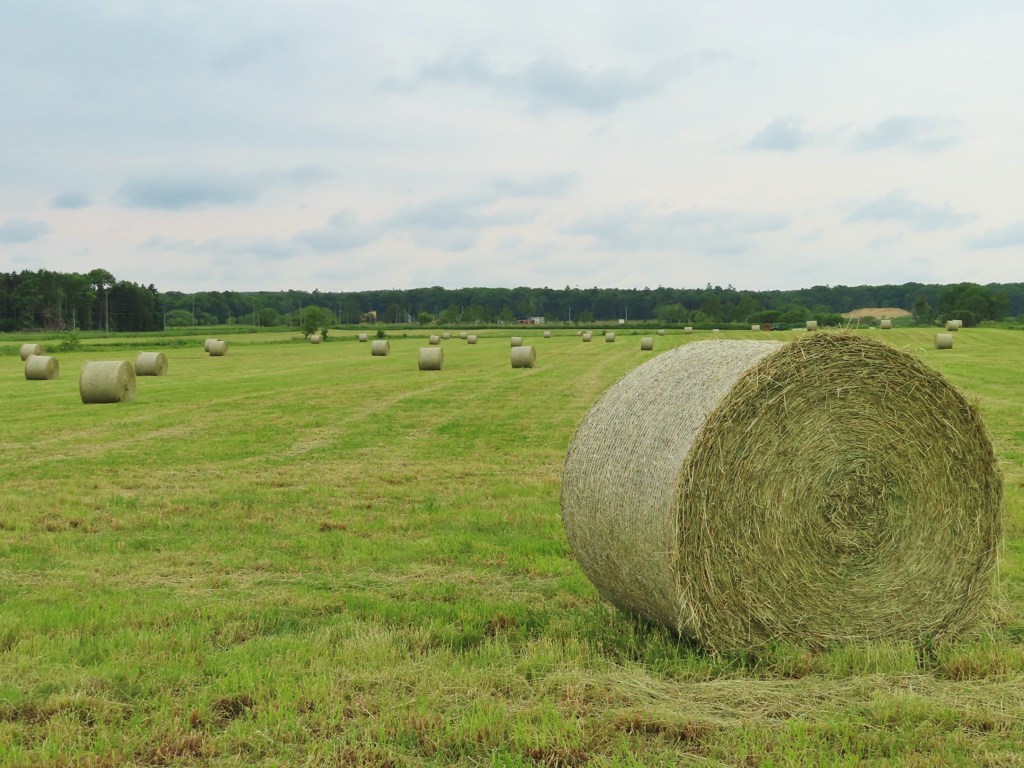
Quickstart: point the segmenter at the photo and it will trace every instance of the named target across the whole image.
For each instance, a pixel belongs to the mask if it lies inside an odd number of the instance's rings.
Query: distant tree
[[[687,317],[687,312],[684,306],[678,303],[671,303],[658,306],[656,312],[656,316],[659,321],[667,323],[679,323],[685,321]]]
[[[324,310],[320,307],[313,305],[303,309],[300,328],[305,339],[324,326],[325,317]]]
[[[258,325],[265,327],[270,327],[278,325],[281,323],[281,318],[277,311],[269,307],[265,307],[257,310],[256,316],[257,314]]]
[[[583,310],[578,315],[577,319],[579,323],[588,324],[594,322],[594,317],[593,313],[589,310]]]
[[[165,317],[167,327],[189,327],[193,325],[193,317],[190,311],[182,309],[176,309],[167,313]]]
[[[912,314],[914,322],[918,325],[931,325],[935,317],[935,313],[932,309],[925,294],[918,294],[913,305]]]
[[[430,325],[433,321],[433,317],[431,313],[424,311],[420,311],[417,317],[418,322],[421,326],[425,326]]]

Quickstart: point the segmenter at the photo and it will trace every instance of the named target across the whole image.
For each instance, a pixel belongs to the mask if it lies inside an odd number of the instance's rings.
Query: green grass
[[[1021,765],[1024,736],[1024,431],[1021,421],[1024,335],[996,328],[959,331],[952,352],[931,349],[932,330],[867,331],[923,357],[980,402],[1005,475],[1005,547],[1000,564],[1005,601],[999,617],[974,637],[930,648],[888,643],[838,647],[821,654],[783,646],[760,658],[713,657],[603,603],[573,561],[560,523],[560,468],[573,427],[607,386],[650,355],[639,351],[639,333],[583,345],[573,331],[547,340],[519,328],[538,348],[538,368],[511,370],[507,332],[484,331],[476,347],[451,339],[442,372],[416,371],[416,351],[427,334],[392,339],[391,356],[376,359],[348,333],[315,347],[283,332],[232,336],[228,357],[208,358],[199,339],[167,349],[169,376],[140,378],[135,403],[85,406],[78,401],[77,374],[84,360],[134,356],[143,346],[60,354],[60,380],[26,382],[17,356],[0,356],[0,764],[24,766],[193,765],[405,766],[752,765]],[[713,334],[658,336],[656,352]],[[787,338],[792,333],[723,332],[715,338]]]

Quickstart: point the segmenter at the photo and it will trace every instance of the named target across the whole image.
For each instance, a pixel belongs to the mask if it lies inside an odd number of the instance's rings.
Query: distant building
[[[545,324],[545,317],[541,316],[534,316],[536,317],[522,318],[517,320],[517,324],[523,325],[536,324]]]

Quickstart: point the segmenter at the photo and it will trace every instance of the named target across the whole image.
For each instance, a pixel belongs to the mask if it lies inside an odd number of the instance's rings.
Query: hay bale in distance
[[[223,356],[227,354],[228,348],[228,343],[225,340],[215,339],[209,341],[207,353],[211,356]]]
[[[419,370],[441,370],[443,365],[443,348],[439,347],[430,347],[420,348],[419,352],[418,363]]]
[[[26,380],[52,380],[59,377],[59,363],[56,357],[32,354],[26,359],[24,372]]]
[[[468,332],[464,331],[463,331],[459,333],[459,338],[465,341],[468,337]]]
[[[935,349],[953,349],[953,337],[951,333],[939,333],[934,336],[934,345]]]
[[[665,335],[665,331],[664,329],[660,329],[657,331],[657,335],[659,336],[663,336]]]
[[[97,362],[86,362],[81,369],[79,380],[80,397],[83,403],[114,403],[134,400],[136,395],[136,376],[134,366],[128,361],[101,361]]]
[[[641,351],[652,351],[654,347],[654,341],[653,337],[642,337],[640,347]]]
[[[166,355],[161,352],[140,352],[137,356],[135,362],[135,372],[137,376],[159,376],[166,375],[169,369],[168,362]]]
[[[512,368],[533,368],[536,361],[535,347],[527,345],[515,347],[511,348],[511,364]]]
[[[759,324],[751,324],[751,331],[761,331],[761,325]]]
[[[884,319],[880,321],[880,329],[892,329],[893,325],[891,319]]]
[[[605,335],[605,343],[613,343],[615,340],[615,333],[611,332],[607,332]]]
[[[367,333],[359,333],[357,338],[360,343],[368,342],[369,338]]]
[[[551,338],[551,331],[543,331],[543,338]]]
[[[442,340],[447,340],[451,339],[451,333],[449,332],[443,332],[441,335]]]
[[[388,356],[390,349],[390,342],[386,339],[375,339],[371,345],[371,356]]]
[[[578,336],[582,336],[584,332],[583,330],[578,330],[577,333]]]
[[[954,320],[947,320],[945,324],[945,330],[948,332],[955,332],[959,330],[958,321]]]
[[[41,344],[29,343],[24,343],[20,345],[19,352],[22,361],[26,361],[30,355],[42,356],[44,353],[44,349]]]
[[[716,328],[713,328],[712,331],[714,333],[720,333],[720,329]]]
[[[816,320],[807,320],[806,323],[806,331],[813,331],[817,330],[818,324]]]
[[[692,334],[694,330],[693,327],[688,326],[683,329],[684,333],[688,334]]]
[[[958,330],[963,328],[963,321],[957,318],[954,322],[956,323],[957,327]]]
[[[473,345],[477,344],[477,336],[474,334],[469,334],[466,339],[467,343]]]
[[[312,334],[309,338],[310,344],[320,344],[322,341],[322,336],[319,334]]]
[[[430,335],[427,342],[431,345],[440,345],[440,337],[437,335]]]
[[[510,339],[510,347],[518,347],[523,346],[523,337],[519,336],[511,336]]]
[[[204,352],[209,353],[211,344],[217,341],[217,339],[209,338],[204,341]]]
[[[562,513],[569,542],[582,569],[606,599],[720,652],[759,649],[778,640],[815,646],[862,641],[912,641],[956,636],[989,614],[1000,534],[1001,480],[993,448],[977,411],[956,388],[914,356],[857,334],[814,334],[785,345],[769,341],[720,341],[684,345],[635,368],[610,388],[581,421],[570,443],[563,470]]]
[[[588,331],[583,332],[581,337],[583,342],[588,343],[592,341],[592,332]]]

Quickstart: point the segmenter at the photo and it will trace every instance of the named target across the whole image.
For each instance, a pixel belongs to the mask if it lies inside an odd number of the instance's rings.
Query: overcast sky
[[[654,2],[434,0],[423,2],[0,0],[0,271],[109,269],[115,276],[170,290],[355,290],[425,286],[700,287],[707,283],[761,289],[868,283],[1024,281],[1024,44],[1024,2],[927,0]]]

